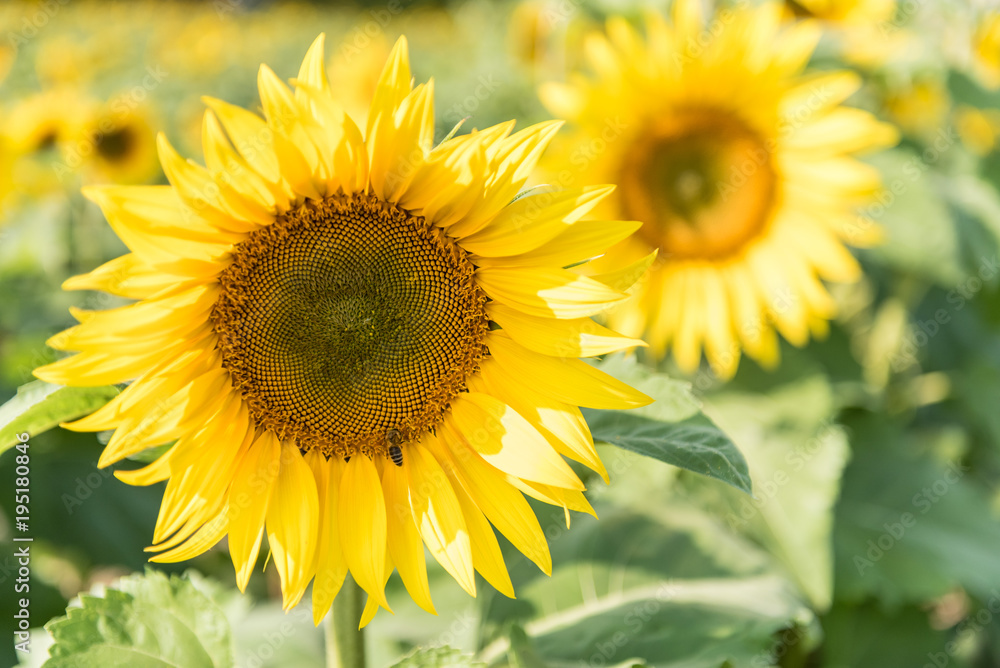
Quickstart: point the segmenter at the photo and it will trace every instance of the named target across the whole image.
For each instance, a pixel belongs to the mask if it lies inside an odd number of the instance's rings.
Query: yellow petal
[[[542,154],[561,126],[562,121],[546,121],[529,127],[498,142],[495,146],[495,151],[488,154],[495,173],[482,199],[468,215],[448,228],[449,234],[459,238],[471,235],[479,230],[511,202],[528,180]]]
[[[546,355],[562,357],[590,357],[618,351],[635,346],[646,346],[643,341],[623,336],[596,323],[589,318],[563,320],[533,316],[498,302],[489,302],[487,306],[487,313],[513,340],[529,349]]]
[[[529,480],[579,490],[586,488],[574,472],[531,424],[504,402],[489,395],[475,392],[461,393],[452,401],[450,418],[467,443],[489,463],[505,473]]]
[[[250,166],[269,183],[277,184],[282,181],[279,163],[271,139],[271,131],[264,120],[252,112],[242,108],[211,97],[201,98],[217,115],[237,150]]]
[[[368,457],[359,454],[352,457],[345,467],[340,488],[338,509],[341,547],[350,570],[358,584],[383,607],[390,609],[384,593],[383,572],[387,548],[387,524],[384,499],[381,485],[375,465]]]
[[[442,466],[450,466],[465,490],[490,521],[514,546],[537,565],[545,574],[551,574],[551,558],[544,534],[531,508],[521,494],[508,483],[503,474],[488,464],[456,435],[446,429],[442,431],[443,441],[439,443],[433,439],[427,442]]]
[[[316,481],[320,512],[314,565],[315,577],[312,590],[313,616],[314,622],[317,626],[331,606],[334,599],[342,587],[348,568],[341,545],[339,525],[339,496],[344,467],[344,461],[335,456],[328,460],[315,448],[306,455]]]
[[[389,553],[407,590],[415,602],[422,608],[433,614],[437,614],[431,599],[426,568],[424,548],[411,511],[409,497],[408,469],[411,465],[404,453],[403,467],[386,465],[383,471],[382,482],[386,506]]]
[[[484,268],[477,269],[476,276],[480,284],[490,297],[531,315],[567,319],[585,317],[601,312],[613,304],[624,299],[627,295],[590,278],[559,268]]]
[[[603,372],[577,359],[551,357],[530,351],[514,342],[502,332],[494,331],[489,334],[488,345],[491,354],[506,373],[533,385],[535,389],[556,399],[574,405],[594,408],[617,409],[632,408],[646,405],[652,402],[651,398]]]
[[[514,590],[496,537],[492,528],[481,511],[451,471],[446,468],[461,509],[470,535],[473,562],[476,570],[497,590],[510,598],[515,598]]]
[[[298,447],[287,441],[281,443],[280,469],[272,498],[267,510],[266,524],[268,541],[281,584],[284,611],[294,607],[301,598],[311,577],[319,518],[319,504],[315,480]]]
[[[175,548],[151,557],[149,561],[157,563],[175,563],[191,559],[209,550],[225,536],[229,527],[228,522],[228,506],[224,506],[215,517],[204,524],[189,538],[181,545]]]
[[[279,467],[281,446],[271,431],[265,430],[249,449],[235,471],[230,492],[228,514],[230,554],[236,570],[237,586],[244,592],[256,561],[264,529],[264,523]]]
[[[416,525],[430,552],[469,595],[475,596],[475,583],[470,538],[456,495],[447,477],[435,457],[419,443],[411,442],[406,448],[404,463],[409,480],[411,508]],[[435,439],[434,435],[428,433],[423,441]]]
[[[631,235],[643,225],[639,222],[629,221],[581,220],[562,231],[549,242],[525,253],[503,257],[485,257],[477,258],[476,263],[480,266],[513,267],[540,266],[563,267],[596,257]]]
[[[507,375],[494,359],[487,359],[482,363],[480,374],[467,379],[470,391],[486,393],[496,397],[512,407],[542,433],[557,452],[592,469],[608,483],[608,474],[595,448],[588,425],[577,407],[554,399],[536,391],[531,384]]]
[[[591,186],[582,188],[563,190],[544,190],[535,194],[527,194],[512,202],[480,230],[461,240],[462,247],[473,254],[490,257],[517,255],[536,249],[566,230],[595,207],[602,200],[612,193],[615,186]]]

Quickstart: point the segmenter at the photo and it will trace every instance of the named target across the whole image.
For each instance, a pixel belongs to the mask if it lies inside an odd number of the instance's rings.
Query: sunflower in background
[[[5,214],[8,208],[7,201],[13,191],[13,177],[12,168],[13,156],[9,138],[0,130],[0,225],[5,224]],[[2,84],[10,70],[14,60],[15,52],[10,47],[0,46],[0,86]],[[0,127],[6,126],[8,122],[6,113],[0,108]]]
[[[928,73],[915,76],[906,83],[892,86],[885,94],[883,104],[888,118],[904,133],[918,137],[932,136],[942,128],[951,110],[951,101],[943,74]]]
[[[131,102],[126,96],[119,96],[95,110],[85,127],[81,148],[86,147],[85,165],[91,181],[108,181],[125,184],[150,182],[160,173],[155,138],[148,108]]]
[[[619,188],[600,214],[643,221],[639,233],[591,264],[589,271],[601,271],[660,250],[659,261],[630,301],[608,314],[612,327],[636,338],[645,332],[655,355],[671,348],[680,367],[689,373],[698,368],[703,348],[716,375],[729,378],[737,368],[741,349],[767,367],[777,364],[779,351],[774,329],[795,345],[803,346],[811,336],[824,336],[836,307],[820,280],[856,281],[861,271],[844,243],[871,244],[880,237],[876,228],[852,215],[854,206],[867,200],[881,185],[878,172],[850,157],[853,153],[895,143],[896,131],[864,111],[840,106],[861,85],[857,76],[843,71],[801,75],[819,37],[818,25],[810,21],[782,25],[779,4],[730,11],[713,20],[711,35],[705,31],[696,0],[676,2],[672,23],[650,15],[645,41],[622,19],[609,20],[607,37],[595,33],[585,46],[595,76],[542,86],[541,99],[555,115],[570,119],[578,133],[560,144],[553,161],[551,175],[560,186],[596,180],[618,182]]]
[[[981,109],[965,105],[956,109],[954,115],[955,126],[963,143],[971,152],[980,157],[987,155],[996,149],[1000,143],[1000,109]]]
[[[637,224],[584,219],[612,187],[541,189],[516,198],[560,124],[549,121],[512,133],[513,121],[431,146],[434,132],[433,81],[413,87],[405,39],[397,42],[379,79],[364,134],[342,110],[325,74],[322,37],[309,49],[292,91],[265,65],[258,84],[265,117],[211,98],[202,133],[206,168],[182,159],[161,135],[159,154],[171,186],[112,186],[87,189],[131,252],[65,284],[66,289],[102,290],[139,303],[102,312],[73,311],[80,324],[53,337],[51,346],[78,353],[34,372],[46,381],[79,386],[135,381],[102,409],[66,427],[84,431],[116,429],[98,464],[105,467],[157,444],[177,443],[146,468],[115,474],[131,485],[168,481],[154,533],[153,562],[177,562],[203,553],[227,535],[239,586],[245,589],[266,532],[287,610],[298,602],[312,579],[315,622],[324,616],[349,572],[369,596],[362,624],[388,603],[383,589],[394,567],[416,602],[432,612],[423,547],[473,596],[476,570],[503,594],[514,596],[494,527],[548,574],[552,565],[545,536],[523,494],[570,510],[591,512],[580,480],[562,457],[578,461],[607,478],[578,405],[614,409],[645,405],[651,399],[578,359],[641,345],[588,319],[626,297],[620,270],[590,277],[562,268],[587,261],[635,231]]]
[[[973,56],[974,68],[982,84],[992,90],[1000,89],[1000,11],[994,11],[984,15],[977,25],[973,39]]]
[[[786,18],[813,19],[820,21],[835,45],[838,53],[850,62],[863,67],[876,68],[919,47],[917,37],[895,20],[897,0],[785,0],[784,5]]]
[[[18,193],[31,197],[40,197],[65,190],[65,175],[73,170],[67,165],[72,156],[69,149],[83,138],[84,119],[93,103],[83,91],[74,86],[58,86],[21,98],[8,112],[6,122],[0,132],[10,152],[13,172],[12,186]]]

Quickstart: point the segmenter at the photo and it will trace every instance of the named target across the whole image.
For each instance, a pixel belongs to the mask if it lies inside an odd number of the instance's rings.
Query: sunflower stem
[[[362,591],[349,573],[334,600],[331,611],[327,618],[325,630],[326,650],[326,664],[328,668],[365,668],[366,663],[365,656],[364,631],[358,627],[364,605]]]

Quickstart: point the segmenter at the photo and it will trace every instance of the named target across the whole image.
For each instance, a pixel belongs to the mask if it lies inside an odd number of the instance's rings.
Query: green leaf
[[[444,647],[418,648],[391,667],[394,668],[485,668],[486,664],[474,661],[472,657],[452,648],[445,646]]]
[[[89,414],[104,405],[120,392],[114,386],[90,387],[65,387],[38,381],[33,381],[19,388],[16,396],[0,407],[0,455],[18,442],[16,434],[25,433],[35,436],[51,429],[61,423]]]
[[[582,409],[595,440],[635,452],[642,455],[722,481],[748,494],[752,492],[752,485],[745,459],[725,434],[706,416],[699,414],[677,423],[667,423],[620,411]]]
[[[225,668],[233,665],[233,652],[229,625],[223,612],[199,586],[189,578],[168,577],[150,569],[143,575],[129,576],[99,595],[89,594],[80,596],[80,606],[68,608],[67,616],[49,622],[45,627],[55,640],[44,668]]]
[[[546,664],[537,654],[530,640],[522,627],[514,624],[509,633],[509,637],[510,647],[508,651],[508,659],[511,668],[546,668]]]
[[[817,374],[778,387],[768,393],[727,392],[716,396],[710,401],[713,416],[740,441],[755,483],[755,499],[724,493],[720,505],[730,527],[743,531],[768,549],[781,563],[816,609],[825,610],[832,601],[833,579],[832,533],[834,509],[840,489],[840,478],[849,456],[847,439],[841,428],[832,421],[834,406],[830,388],[824,376]]]
[[[599,365],[602,370],[639,389],[656,400],[652,405],[629,411],[582,409],[595,440],[635,452],[642,455],[722,481],[746,493],[752,493],[752,484],[746,461],[729,437],[701,412],[698,403],[691,394],[690,385],[642,367],[632,358],[618,356],[609,358]]]
[[[886,241],[864,252],[896,269],[916,274],[944,286],[953,286],[963,278],[965,273],[962,261],[960,236],[942,191],[949,187],[949,183],[938,171],[938,161],[926,162],[919,153],[907,148],[897,148],[869,156],[865,159],[882,172],[885,189],[882,193],[882,201],[870,204],[862,211],[886,232]]]
[[[718,668],[728,660],[732,666],[772,665],[753,661],[769,655],[775,631],[814,621],[794,586],[762,551],[747,540],[734,535],[718,521],[661,488],[647,489],[641,513],[595,504],[600,520],[587,516],[573,519],[572,530],[567,532],[560,508],[538,516],[549,539],[554,566],[551,578],[543,576],[533,564],[513,554],[506,560],[518,599],[510,600],[498,594],[479,593],[484,605],[481,659],[493,665],[510,660],[513,639],[506,635],[512,622],[523,625],[537,659],[553,666],[580,665],[624,666],[642,664],[664,668]],[[637,455],[621,454],[641,465],[621,470],[618,486],[640,484],[648,468]]]
[[[942,430],[936,434],[923,430],[904,430],[876,415],[859,412],[848,424],[854,434],[855,458],[845,473],[843,495],[837,510],[836,539],[838,596],[854,600],[876,595],[888,605],[921,604],[960,588],[985,600],[995,595],[995,588],[1000,579],[1000,521],[990,510],[992,490],[982,485],[960,459],[964,429]]]

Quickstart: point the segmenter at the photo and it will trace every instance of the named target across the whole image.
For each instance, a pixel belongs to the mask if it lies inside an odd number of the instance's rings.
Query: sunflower
[[[896,0],[786,0],[784,4],[787,12],[797,17],[804,18],[815,18],[838,26],[847,25],[873,25],[892,18],[896,9]]]
[[[141,183],[150,181],[159,173],[155,138],[149,119],[148,111],[125,97],[119,97],[98,109],[93,115],[84,131],[83,144],[86,148],[88,168],[97,179],[121,183]]]
[[[69,150],[82,136],[81,113],[91,108],[93,103],[80,89],[69,85],[47,89],[25,97],[12,106],[0,131],[0,139],[8,148],[12,165],[11,189],[28,196],[41,196],[62,190],[64,174],[74,170],[69,165],[73,157]]]
[[[979,20],[973,38],[973,59],[974,69],[981,83],[990,90],[1000,89],[1000,11],[993,11],[982,16]]]
[[[784,5],[786,17],[815,19],[822,23],[838,53],[849,62],[868,68],[877,68],[884,65],[890,60],[903,59],[905,55],[919,48],[915,35],[894,21],[897,8],[897,0],[785,0]]]
[[[560,145],[553,164],[572,164],[576,169],[551,170],[555,182],[567,186],[596,177],[618,182],[619,188],[601,214],[643,221],[642,229],[584,270],[596,273],[659,249],[661,257],[632,299],[609,313],[610,326],[634,337],[646,332],[654,355],[671,348],[680,367],[688,373],[698,368],[703,348],[716,375],[729,378],[735,371],[742,350],[768,367],[778,363],[776,330],[796,346],[825,333],[835,305],[819,279],[854,281],[860,268],[843,243],[871,243],[878,238],[874,227],[851,216],[852,206],[870,196],[879,186],[878,172],[850,158],[851,153],[895,141],[895,132],[866,112],[839,106],[859,85],[856,75],[840,72],[806,76],[802,73],[819,36],[815,22],[781,25],[781,6],[770,4],[720,13],[706,32],[695,0],[677,2],[672,24],[655,15],[648,18],[648,40],[644,40],[623,20],[612,18],[605,34],[591,34],[586,52],[596,74],[592,78],[575,73],[569,83],[545,84],[540,95],[551,111],[574,122],[578,133]]]
[[[432,612],[423,545],[470,595],[476,593],[474,570],[505,595],[514,596],[494,527],[547,573],[552,567],[545,537],[523,494],[571,510],[592,512],[566,456],[607,477],[577,405],[621,409],[649,403],[649,398],[578,359],[641,344],[592,322],[589,317],[625,298],[619,271],[592,278],[562,268],[594,257],[635,231],[636,224],[582,219],[612,188],[539,189],[517,197],[559,123],[541,123],[512,134],[513,122],[449,139],[434,147],[433,81],[412,88],[406,41],[400,37],[381,75],[364,135],[335,101],[324,70],[322,35],[308,51],[292,91],[265,65],[260,70],[259,87],[264,116],[209,98],[202,141],[207,168],[182,159],[161,135],[160,159],[171,186],[116,186],[85,189],[132,252],[67,282],[66,289],[96,289],[140,301],[114,310],[73,313],[81,323],[53,337],[51,346],[79,353],[34,372],[49,382],[86,386],[135,380],[106,406],[66,427],[86,431],[116,429],[98,464],[106,467],[151,446],[176,441],[166,453],[145,468],[116,474],[127,483],[142,485],[168,480],[154,534],[154,562],[176,562],[203,553],[227,535],[240,589],[245,588],[266,533],[287,609],[298,603],[311,579],[315,621],[326,613],[349,571],[369,596],[362,623],[388,604],[383,588],[394,567],[417,604]]]

